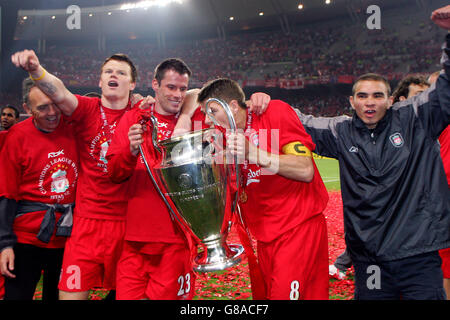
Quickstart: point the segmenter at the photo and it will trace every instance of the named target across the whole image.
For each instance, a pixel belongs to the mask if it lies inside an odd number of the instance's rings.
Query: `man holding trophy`
[[[128,183],[128,205],[126,217],[125,245],[117,269],[117,299],[133,300],[148,299],[192,299],[194,292],[195,275],[193,272],[192,257],[196,252],[190,251],[197,248],[190,245],[190,239],[183,227],[177,222],[159,190],[154,183],[151,171],[158,165],[160,158],[155,143],[166,140],[171,137],[181,109],[186,97],[189,79],[191,72],[186,64],[178,59],[171,58],[163,61],[156,67],[152,87],[155,92],[155,103],[133,109],[124,115],[117,128],[107,155],[109,175],[114,183]],[[192,119],[197,120],[204,124],[204,116],[198,107]],[[260,101],[269,98],[264,94],[256,94],[254,101]],[[154,135],[150,134],[152,128]]]
[[[127,113],[119,123],[110,148],[107,154],[109,175],[113,182],[119,183],[127,180],[129,200],[126,216],[126,231],[124,248],[117,269],[117,300],[161,299],[191,299],[195,280],[190,261],[190,252],[182,232],[172,221],[165,205],[152,184],[141,157],[138,157],[139,147],[143,141],[144,124],[139,123],[146,114],[154,116],[158,121],[158,140],[169,139],[177,120],[177,114],[180,110],[186,94],[191,71],[183,61],[176,59],[169,59],[164,61],[157,66],[152,84],[155,94],[156,103],[147,109],[135,108]],[[149,155],[148,159],[153,166],[156,159],[154,148],[148,148]]]
[[[244,220],[257,242],[258,259],[265,285],[266,299],[328,299],[328,255],[327,232],[325,218],[322,213],[328,201],[328,194],[313,160],[310,150],[315,149],[310,137],[305,131],[301,123],[292,117],[296,113],[290,106],[280,100],[271,100],[265,113],[258,115],[246,108],[244,92],[235,81],[228,79],[218,79],[210,82],[203,87],[198,96],[198,101],[202,106],[203,111],[208,114],[206,123],[211,125],[211,119],[217,125],[227,129],[229,125],[221,104],[208,99],[215,98],[228,104],[238,131],[227,134],[226,140],[227,150],[240,159],[241,180],[239,194],[239,201]]]

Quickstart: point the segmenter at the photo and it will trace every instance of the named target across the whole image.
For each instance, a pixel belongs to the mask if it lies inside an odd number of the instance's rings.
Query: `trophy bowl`
[[[162,161],[158,166],[154,167],[154,171],[164,187],[164,195],[172,200],[176,210],[191,230],[201,241],[206,251],[200,253],[194,260],[194,271],[205,272],[223,270],[240,262],[243,251],[243,246],[235,244],[227,245],[226,240],[232,222],[225,218],[226,203],[229,179],[229,174],[224,153],[216,152],[211,139],[215,129],[210,128],[196,131],[177,137],[160,141],[157,144],[162,156]]]

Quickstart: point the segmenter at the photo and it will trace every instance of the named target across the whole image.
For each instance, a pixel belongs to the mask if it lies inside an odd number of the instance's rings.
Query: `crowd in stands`
[[[158,48],[157,44],[141,42],[111,45],[103,55],[94,49],[87,47],[64,47],[54,46],[47,49],[47,54],[41,55],[42,63],[52,72],[74,86],[88,87],[97,85],[97,73],[91,71],[99,69],[104,57],[115,52],[125,52],[137,63],[140,74],[139,87],[148,88],[154,68],[158,62],[167,57],[179,57],[186,61],[194,73],[192,80],[194,84],[201,84],[210,79],[221,76],[238,80],[253,79],[284,79],[328,77],[334,79],[341,75],[357,76],[367,72],[374,72],[389,76],[392,79],[400,79],[407,73],[431,72],[436,69],[440,52],[439,42],[442,37],[437,27],[423,24],[416,27],[417,31],[410,35],[402,36],[392,27],[379,30],[366,30],[355,36],[351,28],[345,27],[304,28],[285,35],[280,32],[270,32],[230,36],[227,40],[215,39],[171,42],[164,48]]]
[[[95,48],[88,46],[66,46],[50,45],[44,54],[39,54],[42,63],[47,69],[65,82],[68,87],[89,88],[98,87],[98,72],[105,57],[117,52],[127,53],[138,67],[139,77],[137,88],[145,92],[150,88],[154,67],[162,60],[168,57],[180,57],[189,65],[193,72],[190,83],[191,87],[199,87],[207,81],[217,77],[226,77],[241,81],[244,87],[247,80],[256,80],[268,87],[277,86],[278,81],[289,79],[303,79],[304,84],[319,84],[352,83],[354,78],[364,73],[371,72],[382,74],[390,80],[398,80],[411,73],[431,73],[439,68],[440,44],[442,37],[441,31],[431,23],[423,23],[416,26],[409,20],[409,34],[403,34],[397,30],[395,25],[387,26],[380,30],[368,30],[359,26],[345,24],[329,25],[321,27],[312,26],[294,30],[288,35],[278,32],[248,33],[230,36],[226,40],[216,39],[203,39],[179,41],[169,41],[165,48],[159,48],[157,44],[134,41],[120,44],[111,43],[105,52],[99,53]],[[320,99],[299,97],[289,103],[299,106],[316,106],[312,113],[321,112],[326,115],[333,115],[347,112],[342,109],[340,101],[344,97],[325,95]],[[6,99],[1,97],[0,102]],[[270,86],[267,81],[272,81]]]

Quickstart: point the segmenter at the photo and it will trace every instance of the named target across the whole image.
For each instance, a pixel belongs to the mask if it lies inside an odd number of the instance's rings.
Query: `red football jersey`
[[[440,148],[441,157],[443,161],[445,172],[446,172],[447,180],[449,186],[450,188],[450,126],[447,126],[447,127],[441,134],[439,138],[440,146],[441,150]]]
[[[128,186],[127,193],[128,205],[126,217],[126,231],[125,240],[150,243],[184,243],[185,239],[176,223],[172,219],[166,206],[152,183],[141,156],[135,157],[130,152],[128,136],[129,128],[140,120],[141,111],[136,108],[126,114],[119,123],[107,156],[108,162],[108,168],[111,179],[117,182],[128,180],[124,185]],[[177,120],[175,115],[166,116],[153,112],[158,121],[158,141],[170,138]],[[154,167],[160,159],[152,145],[151,132],[146,132],[144,140],[145,148],[148,152],[145,156],[150,167]],[[204,117],[198,109],[192,120],[198,120]]]
[[[32,117],[10,128],[0,156],[0,195],[10,199],[34,201],[49,204],[69,204],[75,201],[76,184],[79,173],[77,152],[70,126],[61,121],[59,127],[51,133],[44,133],[36,128]],[[14,222],[14,230],[19,242],[48,247],[62,247],[65,242],[65,237],[53,237],[48,245],[38,240],[36,236],[39,231],[40,225],[46,211],[27,213],[17,217]],[[56,222],[61,214],[56,212]]]
[[[272,173],[265,169],[250,163],[246,171],[241,164],[241,169],[246,184],[245,189],[249,200],[241,204],[244,216],[250,230],[257,240],[267,242],[272,241],[283,233],[296,226],[308,219],[323,212],[328,200],[328,194],[314,162],[315,173],[311,183],[300,182]],[[289,143],[298,141],[302,143],[310,150],[314,150],[315,146],[310,137],[304,129],[294,110],[287,104],[278,100],[272,100],[264,114],[258,116],[252,113],[251,132],[248,138],[250,142],[269,152],[276,154],[282,154],[282,148]]]
[[[79,179],[76,199],[75,214],[81,217],[103,219],[124,220],[127,203],[125,197],[125,185],[112,183],[108,176],[106,154],[116,127],[120,119],[130,108],[130,106],[124,109],[118,110],[111,109],[101,106],[100,98],[80,96],[76,95],[78,102],[78,107],[68,119],[74,123],[74,133],[79,152],[81,169]]]
[[[1,150],[3,145],[8,131],[4,130],[2,131],[0,131],[0,152]]]

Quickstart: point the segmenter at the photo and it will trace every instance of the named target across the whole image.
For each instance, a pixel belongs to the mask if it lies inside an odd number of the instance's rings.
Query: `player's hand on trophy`
[[[227,133],[226,142],[227,150],[232,156],[236,155],[239,164],[243,164],[245,159],[249,159],[249,151],[250,145],[243,132],[241,131],[234,133]]]
[[[128,136],[130,144],[130,151],[132,155],[137,156],[139,152],[139,146],[142,144],[143,140],[143,131],[144,133],[143,126],[140,124],[135,124],[130,127],[128,134]]]
[[[136,99],[140,97],[140,99],[136,101],[136,103],[141,100],[143,100],[139,107],[140,109],[147,110],[145,109],[150,109],[152,105],[154,105],[156,101],[153,97],[149,95],[144,98],[140,95],[139,94],[135,94],[134,94],[132,98],[133,99],[134,99],[134,96],[136,95]],[[133,101],[132,99],[132,103]]]
[[[138,103],[145,98],[140,94],[138,93],[133,93],[132,95],[131,93],[130,99],[130,103],[132,107]]]
[[[40,65],[39,60],[37,56],[33,50],[22,50],[24,51],[17,52],[12,55],[11,58],[12,63],[17,67],[19,67],[23,69],[28,72],[32,72],[37,70],[38,69]]]
[[[250,98],[250,100],[246,101],[247,107],[249,107],[250,111],[251,111],[259,115],[265,112],[269,103],[271,99],[271,97],[265,93],[257,92],[253,94],[252,94]]]
[[[433,11],[431,16],[431,20],[437,25],[442,28],[448,30],[450,30],[450,5],[446,6]]]

